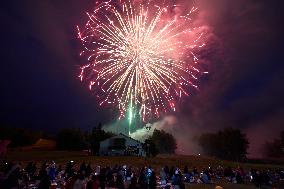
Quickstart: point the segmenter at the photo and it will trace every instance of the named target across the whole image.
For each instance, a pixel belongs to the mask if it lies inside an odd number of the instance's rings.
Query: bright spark
[[[89,19],[83,30],[78,29],[78,35],[83,44],[84,48],[80,55],[87,54],[89,63],[81,67],[80,79],[89,81],[89,90],[93,90],[99,95],[100,105],[109,104],[114,104],[120,111],[120,119],[126,115],[129,105],[138,107],[143,120],[153,117],[159,117],[161,113],[176,110],[177,100],[183,96],[189,94],[191,87],[197,88],[195,81],[202,72],[197,67],[198,59],[195,53],[195,49],[203,47],[203,32],[198,28],[191,26],[193,25],[191,16],[197,11],[196,7],[191,8],[185,15],[173,16],[176,5],[169,6],[164,3],[161,6],[152,1],[141,3],[136,3],[130,0],[126,1],[121,1],[119,5],[110,0],[110,1],[98,4],[96,9],[91,13],[87,13]]]

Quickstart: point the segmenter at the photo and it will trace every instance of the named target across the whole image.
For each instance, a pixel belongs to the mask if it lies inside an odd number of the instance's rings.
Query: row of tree
[[[56,139],[57,147],[60,150],[78,150],[91,149],[91,151],[94,155],[98,154],[99,150],[99,146],[100,142],[104,140],[113,136],[115,135],[113,133],[104,131],[101,124],[97,125],[99,126],[93,128],[91,132],[83,132],[81,129],[77,128],[69,128],[61,129],[57,135]]]
[[[9,146],[12,147],[17,147],[26,146],[34,144],[37,140],[43,136],[43,133],[39,131],[35,131],[23,128],[6,127],[4,126],[5,127],[0,127],[0,140],[10,140],[11,142]]]
[[[222,159],[233,160],[238,161],[242,161],[246,159],[247,151],[249,143],[246,135],[242,133],[239,129],[227,128],[214,133],[206,133],[201,135],[198,139],[198,143],[201,147],[204,155],[213,156]],[[65,129],[60,130],[57,136],[57,145],[58,149],[63,150],[76,150],[91,149],[91,151],[94,155],[98,155],[100,147],[100,142],[110,137],[114,136],[114,134],[103,130],[100,123],[100,125],[93,128],[91,132],[83,132],[79,129],[75,129],[71,128]],[[145,142],[143,146],[148,156],[155,156],[158,154],[174,154],[177,147],[176,140],[173,135],[162,130],[155,129],[152,135]]]
[[[266,142],[263,148],[263,152],[265,156],[270,157],[276,158],[283,157],[284,157],[284,131],[282,131],[279,137],[270,142]]]
[[[198,142],[202,149],[204,154],[210,156],[214,156],[223,159],[239,161],[242,161],[246,159],[247,152],[249,145],[248,141],[247,136],[238,129],[226,128],[226,129],[219,131],[216,133],[209,133],[203,134],[199,137]],[[279,137],[270,142],[265,142],[262,148],[262,152],[264,157],[273,158],[277,158],[284,157],[284,131],[282,131]]]
[[[174,154],[177,147],[176,140],[173,135],[162,130],[159,130],[155,129],[152,135],[146,141],[145,139],[144,148],[145,152],[146,150],[147,156],[155,156],[158,154]]]
[[[247,136],[238,129],[227,128],[214,133],[205,133],[198,137],[198,143],[202,149],[204,155],[213,156],[222,159],[241,161],[246,160],[247,151],[249,144]],[[85,132],[78,128],[71,128],[61,129],[58,133],[56,137],[54,137],[57,143],[57,148],[60,150],[76,150],[91,149],[91,151],[94,155],[98,154],[100,147],[100,142],[110,137],[114,136],[114,134],[103,130],[101,123],[98,126],[93,128],[90,132]],[[176,140],[173,135],[162,130],[154,130],[153,135],[148,138],[144,144],[144,148],[148,156],[154,156],[158,154],[165,153],[169,154],[174,153],[177,147]],[[31,145],[35,143],[40,138],[44,137],[44,133],[23,128],[0,127],[0,140],[7,139],[12,141],[9,147],[15,147]],[[266,142],[263,146],[263,152],[266,157],[284,157],[284,131],[282,131],[279,137],[271,142]]]
[[[247,151],[249,143],[247,138],[245,134],[242,133],[239,129],[227,128],[226,129],[218,131],[217,133],[209,133],[203,134],[199,137],[198,142],[202,149],[204,154],[209,156],[213,156],[222,159],[238,161],[242,161],[246,159]]]
[[[60,130],[56,138],[58,150],[76,150],[91,149],[92,155],[98,155],[100,147],[100,142],[115,135],[111,132],[107,132],[102,129],[101,124],[98,126],[93,128],[91,132],[83,132],[77,128],[68,128]],[[148,156],[155,156],[162,153],[174,153],[177,147],[176,143],[176,139],[170,134],[162,130],[157,130],[155,129],[152,136],[147,139],[144,144],[144,149],[147,153]]]

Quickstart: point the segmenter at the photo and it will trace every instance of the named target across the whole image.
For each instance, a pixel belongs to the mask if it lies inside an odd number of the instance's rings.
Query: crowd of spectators
[[[186,166],[182,169],[173,166],[171,167],[167,166],[163,167],[159,170],[155,170],[150,166],[140,168],[123,165],[110,166],[102,167],[98,166],[92,167],[92,165],[84,162],[79,165],[72,161],[68,161],[64,167],[53,162],[44,162],[39,168],[33,161],[24,166],[20,163],[11,162],[9,163],[6,162],[2,163],[0,173],[0,189],[16,189],[20,188],[27,189],[99,189],[111,188],[126,189],[144,189],[165,188],[184,189],[186,184],[207,184],[227,182],[238,184],[251,183],[258,187],[263,186],[261,185],[271,186],[284,180],[284,171],[279,169],[273,170],[260,170],[252,169],[246,173],[242,167],[235,168],[218,166],[214,168],[210,167],[199,170],[195,167],[190,168]]]

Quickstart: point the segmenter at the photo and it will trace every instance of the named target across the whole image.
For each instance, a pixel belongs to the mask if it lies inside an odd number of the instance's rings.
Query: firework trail
[[[198,59],[195,53],[197,49],[204,46],[203,33],[199,28],[193,27],[193,18],[196,14],[197,8],[193,7],[183,15],[174,13],[179,6],[159,1],[115,1],[110,0],[109,2],[96,3],[96,9],[91,13],[87,13],[88,19],[86,25],[82,28],[78,28],[78,34],[79,38],[82,42],[84,48],[80,55],[88,55],[88,64],[81,66],[80,79],[88,81],[90,90],[95,91],[100,102],[100,105],[108,104],[112,104],[120,110],[120,118],[124,118],[128,111],[131,118],[133,115],[132,109],[137,110],[141,116],[143,120],[154,117],[158,117],[163,113],[170,111],[175,111],[177,102],[181,97],[188,94],[192,88],[197,88],[196,81],[200,75],[204,73],[198,67]]]

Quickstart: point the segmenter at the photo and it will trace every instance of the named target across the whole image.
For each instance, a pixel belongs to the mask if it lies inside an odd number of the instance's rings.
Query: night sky
[[[248,134],[251,144],[251,153],[257,153],[260,144],[277,136],[284,127],[284,63],[283,42],[284,26],[283,22],[284,14],[283,1],[251,0],[197,0],[196,3],[200,11],[199,19],[200,23],[206,23],[210,29],[210,40],[207,44],[207,51],[203,58],[208,66],[209,75],[199,81],[200,90],[195,92],[189,97],[183,100],[175,117],[180,117],[188,132],[192,129],[197,133],[217,130],[227,126],[240,128]],[[1,92],[0,121],[1,125],[32,128],[51,131],[64,127],[79,127],[87,130],[101,122],[108,124],[115,122],[117,116],[111,108],[99,108],[95,96],[79,80],[77,76],[79,72],[79,66],[85,63],[86,59],[79,57],[81,45],[77,37],[76,25],[83,25],[86,21],[85,11],[93,11],[94,0],[39,0],[16,1],[12,0],[3,2],[0,9],[1,21]],[[181,0],[176,3],[185,4],[190,1],[183,2]]]

